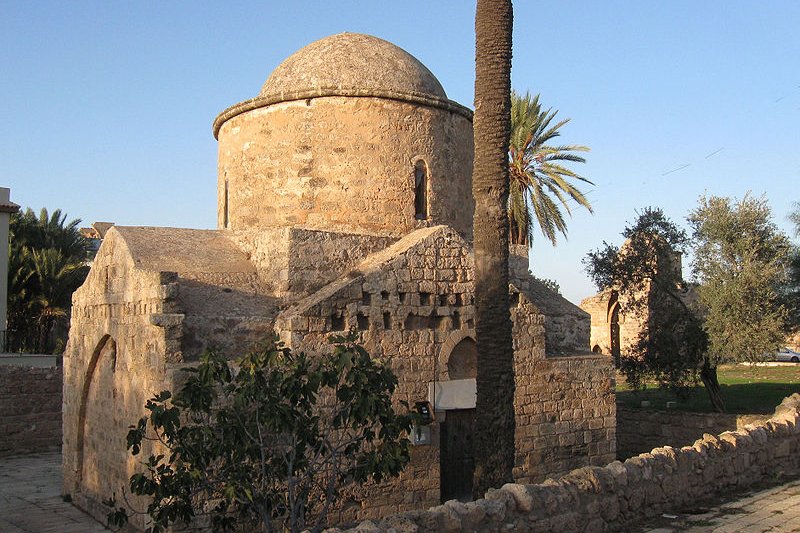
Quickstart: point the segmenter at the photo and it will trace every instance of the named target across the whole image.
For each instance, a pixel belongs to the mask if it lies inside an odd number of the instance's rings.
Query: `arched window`
[[[415,214],[415,218],[421,220],[426,220],[428,217],[428,173],[426,163],[422,160],[418,160],[415,164],[414,172]]]

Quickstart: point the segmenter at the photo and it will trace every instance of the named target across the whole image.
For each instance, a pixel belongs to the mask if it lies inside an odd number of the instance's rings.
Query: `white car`
[[[797,352],[788,348],[784,348],[775,353],[775,360],[781,362],[787,362],[800,363],[800,353]]]

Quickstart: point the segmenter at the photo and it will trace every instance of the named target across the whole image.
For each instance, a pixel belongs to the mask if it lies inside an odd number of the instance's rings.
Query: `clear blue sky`
[[[451,99],[472,107],[474,68],[473,2],[454,1],[130,2],[33,2],[0,0],[0,186],[12,187],[12,199],[23,206],[61,208],[73,219],[114,221],[119,224],[213,228],[216,220],[216,143],[211,133],[211,121],[225,107],[256,95],[267,76],[285,57],[313,40],[344,31],[369,33],[394,42],[420,59],[438,77]],[[579,171],[597,184],[586,188],[596,214],[578,210],[569,222],[569,238],[554,248],[541,237],[531,252],[534,273],[557,280],[568,298],[576,302],[595,291],[583,272],[581,258],[604,240],[619,243],[619,233],[640,207],[655,205],[681,224],[702,193],[740,197],[748,190],[768,196],[778,224],[788,231],[787,213],[800,197],[800,30],[800,3],[796,1],[538,2],[518,0],[515,10],[513,85],[518,90],[542,93],[542,101],[573,121],[562,130],[564,142],[590,145],[592,151]]]

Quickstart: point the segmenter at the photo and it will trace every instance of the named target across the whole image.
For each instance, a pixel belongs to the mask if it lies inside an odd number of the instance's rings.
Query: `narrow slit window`
[[[428,217],[428,173],[425,161],[419,160],[415,164],[414,173],[415,187],[414,185],[415,201],[415,218],[421,220],[426,220]]]
[[[228,209],[229,199],[228,180],[226,179],[224,183],[223,216],[223,228],[228,228],[229,224]]]

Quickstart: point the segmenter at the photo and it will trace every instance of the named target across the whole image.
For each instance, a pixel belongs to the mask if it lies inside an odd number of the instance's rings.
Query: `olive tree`
[[[754,198],[748,194],[738,201],[723,197],[701,197],[698,207],[688,216],[695,242],[693,272],[700,284],[699,298],[704,311],[704,329],[708,336],[708,349],[707,362],[710,378],[716,379],[716,368],[720,363],[745,361],[754,362],[763,359],[764,355],[777,349],[785,339],[787,311],[781,301],[779,289],[786,282],[787,266],[790,256],[790,242],[772,221],[771,211],[764,197]]]

